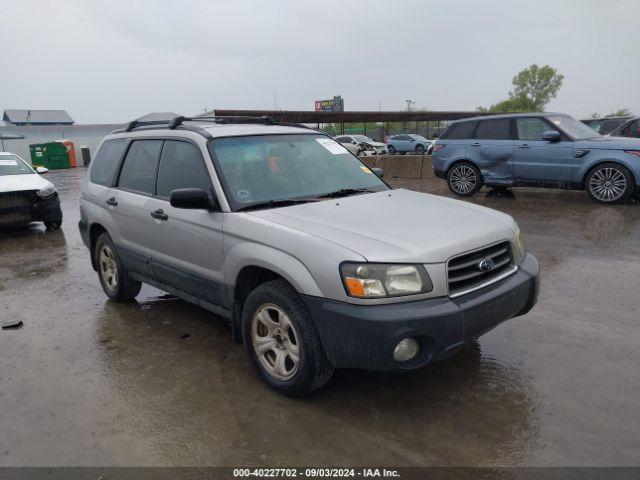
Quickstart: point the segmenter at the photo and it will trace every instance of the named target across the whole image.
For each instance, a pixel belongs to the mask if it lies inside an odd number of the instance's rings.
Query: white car
[[[367,136],[358,134],[356,135],[342,135],[334,138],[352,153],[356,155],[386,155],[388,152],[386,143],[377,142]]]
[[[62,213],[56,187],[38,174],[48,172],[47,168],[39,167],[35,170],[20,157],[12,153],[0,152],[0,228],[10,226],[22,225],[36,221],[43,221],[48,231],[60,228],[62,221]]]

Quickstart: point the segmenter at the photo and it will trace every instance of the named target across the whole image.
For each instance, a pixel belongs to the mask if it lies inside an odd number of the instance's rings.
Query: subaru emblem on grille
[[[481,271],[486,272],[487,272],[491,271],[494,267],[494,263],[492,259],[490,258],[484,258],[479,262],[477,266]]]

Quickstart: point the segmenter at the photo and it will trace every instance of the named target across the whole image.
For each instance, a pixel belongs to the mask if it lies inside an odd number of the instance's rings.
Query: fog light
[[[395,361],[400,362],[404,362],[408,361],[412,359],[418,354],[419,350],[419,345],[416,339],[409,337],[400,341],[396,346],[394,350],[393,357]]]

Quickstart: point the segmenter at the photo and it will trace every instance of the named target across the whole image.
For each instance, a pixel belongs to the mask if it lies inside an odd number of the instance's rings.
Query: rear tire
[[[105,294],[111,299],[117,302],[124,302],[133,299],[139,294],[142,284],[130,278],[119,257],[116,249],[110,237],[107,233],[102,233],[96,242],[94,253],[95,265],[97,265],[100,282]]]
[[[312,319],[303,301],[294,289],[285,280],[274,280],[260,285],[250,293],[243,307],[242,320],[242,335],[247,353],[262,379],[273,389],[287,396],[300,397],[307,395],[327,383],[335,370],[326,357]]]
[[[626,167],[616,163],[610,162],[598,165],[592,169],[587,176],[585,187],[592,200],[602,204],[610,204],[623,203],[629,200],[635,189],[635,180],[633,176]]]
[[[483,179],[480,170],[473,164],[467,161],[463,161],[455,164],[450,168],[447,174],[447,182],[450,190],[456,195],[466,197],[471,196],[480,190],[483,185]]]

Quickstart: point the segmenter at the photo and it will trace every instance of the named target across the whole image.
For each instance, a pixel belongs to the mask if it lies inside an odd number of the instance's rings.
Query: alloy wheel
[[[618,169],[611,167],[605,167],[595,171],[591,177],[589,183],[589,188],[592,195],[597,199],[603,202],[614,202],[623,196],[627,188],[627,181],[625,175]]]
[[[110,291],[116,291],[118,284],[118,273],[116,260],[113,252],[108,245],[103,245],[100,250],[99,261],[100,274],[104,283]]]
[[[469,193],[471,191],[475,188],[477,180],[476,174],[473,169],[465,165],[462,165],[455,167],[450,176],[450,183],[453,189],[457,192],[463,194]]]
[[[251,327],[251,338],[254,350],[259,362],[266,372],[277,380],[286,381],[292,378],[298,371],[300,363],[300,352],[299,337],[289,316],[279,307],[273,304],[264,304],[259,307],[253,315]]]

